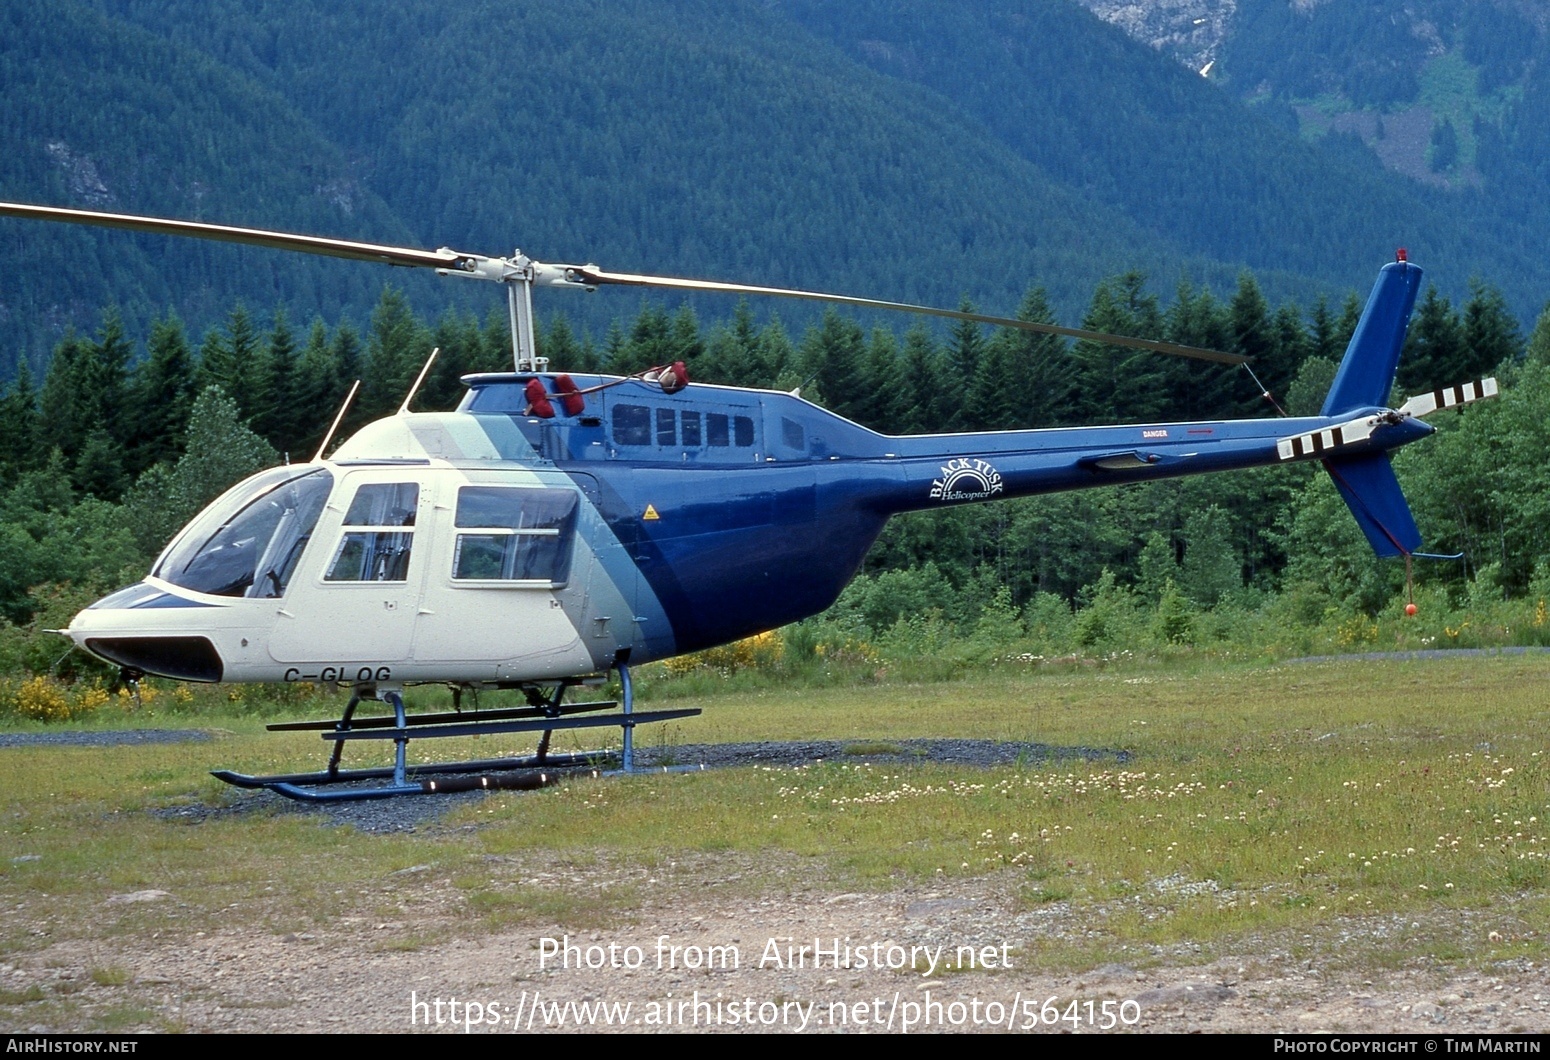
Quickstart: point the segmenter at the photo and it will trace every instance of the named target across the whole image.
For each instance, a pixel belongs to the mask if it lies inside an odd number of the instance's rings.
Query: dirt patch
[[[467,914],[451,883],[419,868],[402,873],[401,889],[415,898],[415,916],[400,922],[348,916],[315,931],[281,933],[239,925],[188,937],[67,940],[0,963],[1,1021],[9,1030],[32,1031],[114,1027],[125,1030],[386,1032],[492,1030],[747,1030],[1090,1030],[1110,1020],[1118,1031],[1550,1032],[1550,974],[1529,962],[1463,972],[1427,963],[1387,970],[1347,970],[1339,955],[1356,939],[1388,935],[1484,933],[1504,925],[1504,914],[1446,912],[1424,922],[1403,917],[1343,918],[1318,937],[1246,938],[1228,955],[1205,961],[1187,944],[1070,974],[1049,974],[1036,967],[1041,946],[1081,944],[1106,911],[1054,902],[1027,909],[1008,880],[994,878],[868,894],[797,885],[781,894],[715,894],[649,901],[617,926],[582,931],[555,923],[506,928],[467,938]],[[736,859],[708,859],[687,869],[708,879],[746,869]],[[126,898],[146,905],[177,896],[143,893]],[[648,886],[660,882],[638,867],[625,874]]]

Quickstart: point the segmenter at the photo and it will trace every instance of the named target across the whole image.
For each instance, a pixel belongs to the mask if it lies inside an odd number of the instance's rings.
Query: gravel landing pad
[[[1107,760],[1122,764],[1132,757],[1127,751],[1084,747],[1058,747],[1035,743],[945,739],[939,740],[759,742],[725,744],[636,747],[637,769],[756,766],[792,768],[826,761],[898,765],[939,764],[983,767],[1020,765],[1043,768],[1065,762]],[[479,791],[333,803],[303,803],[268,791],[232,789],[227,801],[219,805],[184,805],[152,811],[158,817],[195,824],[206,820],[286,813],[317,815],[332,823],[375,834],[412,832],[433,824],[449,810],[482,800],[490,793]],[[617,755],[603,768],[616,768]]]

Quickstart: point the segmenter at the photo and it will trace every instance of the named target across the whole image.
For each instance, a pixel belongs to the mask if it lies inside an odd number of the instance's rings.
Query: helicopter
[[[578,765],[583,758],[548,755],[554,730],[618,725],[623,731],[622,768],[633,769],[632,728],[699,712],[634,710],[631,667],[727,643],[820,613],[835,601],[892,515],[1076,489],[1319,459],[1378,556],[1416,556],[1422,540],[1390,464],[1389,451],[1432,433],[1426,414],[1496,394],[1493,378],[1441,389],[1386,407],[1422,274],[1402,250],[1381,269],[1319,416],[903,436],[881,435],[788,392],[691,383],[681,362],[625,377],[552,371],[533,343],[533,288],[648,287],[807,299],[1026,329],[1235,365],[1246,357],[1171,343],[871,298],[540,263],[518,251],[509,257],[389,246],[199,222],[0,202],[0,215],[209,239],[410,267],[506,285],[515,370],[464,376],[467,392],[454,412],[410,412],[413,388],[396,415],[370,423],[325,456],[343,407],[313,461],[265,469],[219,496],[169,543],[143,581],[103,598],[75,616],[63,633],[134,680],[148,674],[189,681],[338,683],[353,690],[341,719],[270,726],[319,730],[334,746],[327,770],[265,777],[218,771],[221,780],[316,801],[544,782],[516,769]],[[411,767],[405,761],[409,739],[495,733],[542,732],[536,756]],[[465,689],[517,689],[526,707],[409,715],[401,691],[423,682]],[[395,741],[393,767],[341,770],[344,743],[362,738]],[[619,702],[564,703],[568,689],[599,684],[612,672],[622,688]],[[393,716],[354,718],[357,705],[376,698]]]

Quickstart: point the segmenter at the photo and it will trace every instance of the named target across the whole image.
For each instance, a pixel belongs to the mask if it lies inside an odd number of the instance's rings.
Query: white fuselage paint
[[[223,660],[223,681],[387,683],[438,681],[475,683],[556,679],[607,670],[619,650],[633,646],[636,615],[660,613],[660,606],[640,578],[612,578],[598,552],[619,553],[619,542],[597,511],[584,475],[572,476],[504,460],[481,431],[469,428],[467,416],[404,415],[367,426],[324,466],[335,477],[328,501],[283,595],[273,599],[204,594],[150,576],[145,583],[200,607],[94,608],[79,612],[65,632],[83,647],[90,638],[201,636],[208,638]],[[580,496],[565,582],[454,580],[457,489],[469,485],[565,489]],[[346,508],[362,484],[412,483],[419,485],[407,573],[400,581],[336,581],[325,577],[346,533]]]

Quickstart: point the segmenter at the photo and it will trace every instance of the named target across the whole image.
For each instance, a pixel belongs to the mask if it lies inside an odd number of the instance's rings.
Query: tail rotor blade
[[[1282,460],[1288,460],[1323,455],[1340,448],[1365,440],[1370,437],[1383,417],[1373,416],[1356,419],[1330,428],[1281,439],[1277,443],[1278,454]]]
[[[1422,418],[1441,408],[1449,408],[1496,396],[1498,392],[1497,380],[1492,376],[1475,382],[1456,385],[1413,396],[1397,409],[1355,419],[1327,428],[1277,440],[1278,455],[1284,460],[1326,455],[1332,451],[1366,440],[1379,426],[1398,424],[1409,418]]]
[[[1400,414],[1420,418],[1424,417],[1440,408],[1448,408],[1496,396],[1498,392],[1497,380],[1492,376],[1478,381],[1446,387],[1411,397],[1397,410]]]

